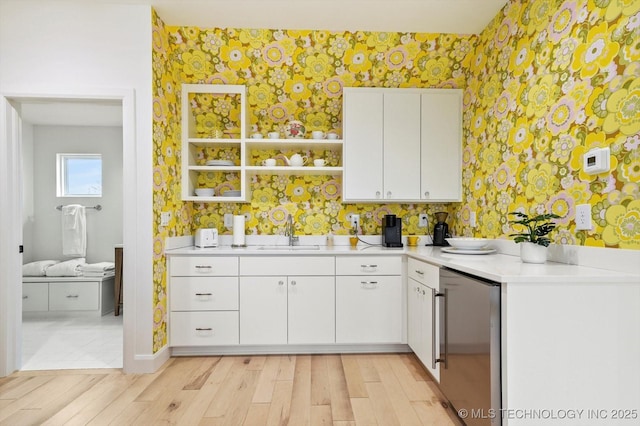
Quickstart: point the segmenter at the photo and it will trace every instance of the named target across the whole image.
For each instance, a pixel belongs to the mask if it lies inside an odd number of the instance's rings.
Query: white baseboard
[[[153,355],[135,355],[134,360],[131,366],[125,366],[124,372],[128,374],[138,374],[153,373],[159,370],[169,359],[171,355],[171,352],[168,346],[165,346]]]
[[[410,348],[405,344],[379,344],[353,345],[330,344],[326,345],[246,345],[224,346],[190,347],[175,347],[171,348],[171,356],[200,356],[233,355],[300,354],[331,354],[354,353],[386,353],[411,352]]]

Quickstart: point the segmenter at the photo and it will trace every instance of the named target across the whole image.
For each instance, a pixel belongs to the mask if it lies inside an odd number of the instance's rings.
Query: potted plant
[[[512,212],[508,214],[516,217],[508,223],[515,225],[519,225],[525,228],[523,232],[510,234],[509,236],[514,238],[515,243],[523,243],[520,247],[520,254],[522,262],[531,263],[545,263],[547,248],[550,243],[550,239],[546,236],[557,227],[552,220],[561,217],[551,213],[537,215],[531,217],[525,213],[517,212]]]

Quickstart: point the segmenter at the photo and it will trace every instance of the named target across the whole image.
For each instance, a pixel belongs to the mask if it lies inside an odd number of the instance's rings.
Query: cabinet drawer
[[[238,257],[198,256],[187,256],[183,257],[170,257],[170,270],[171,276],[237,276],[238,272]]]
[[[336,343],[402,343],[402,278],[398,276],[383,276],[351,277],[336,277]]]
[[[417,260],[418,259],[408,258],[408,277],[413,279],[418,282],[426,285],[437,290],[439,287],[439,272],[440,268],[429,263]]]
[[[230,345],[239,343],[239,319],[237,311],[227,311],[223,312],[171,312],[170,330],[171,346],[197,346]]]
[[[99,293],[98,288],[99,286],[97,282],[51,282],[49,285],[49,310],[54,311],[79,310],[97,310],[99,306]]]
[[[336,275],[400,275],[402,270],[402,258],[399,256],[345,256],[336,258]]]
[[[172,277],[170,291],[170,307],[172,311],[197,311],[220,310],[238,310],[238,277]]]
[[[42,282],[40,283],[23,283],[22,308],[23,312],[36,311],[48,311],[48,299],[49,297],[48,282]]]
[[[331,256],[305,257],[297,256],[267,256],[265,257],[244,257],[240,259],[240,275],[245,276],[279,276],[283,275],[312,276],[335,275],[335,259]]]

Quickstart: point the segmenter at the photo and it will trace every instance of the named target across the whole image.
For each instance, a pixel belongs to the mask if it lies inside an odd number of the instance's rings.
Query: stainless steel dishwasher
[[[440,388],[464,422],[468,425],[501,425],[500,322],[500,284],[444,268],[440,272],[440,329]]]

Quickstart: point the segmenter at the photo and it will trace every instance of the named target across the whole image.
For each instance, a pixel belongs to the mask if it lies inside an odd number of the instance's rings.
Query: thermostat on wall
[[[599,148],[593,149],[583,155],[583,168],[585,173],[590,174],[596,174],[605,172],[609,171],[610,167],[610,150],[607,146],[607,148]]]

